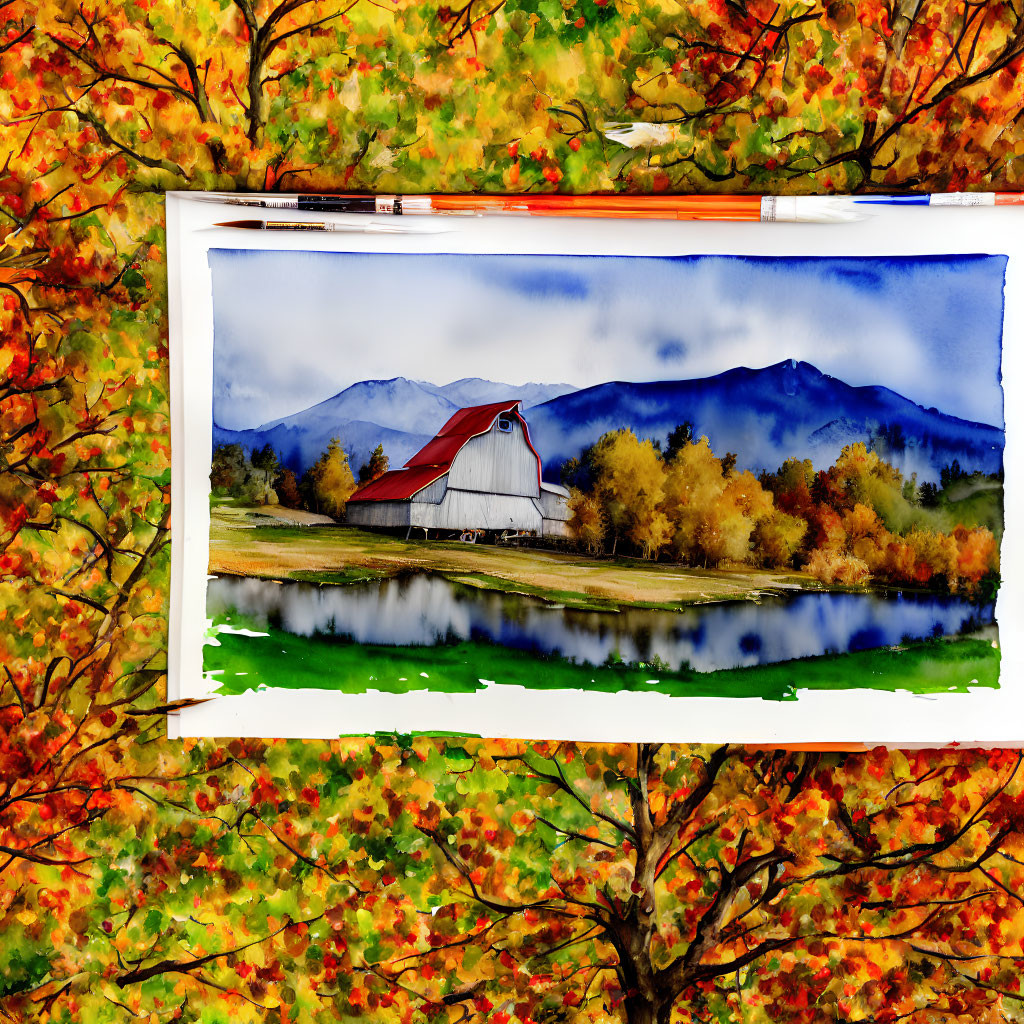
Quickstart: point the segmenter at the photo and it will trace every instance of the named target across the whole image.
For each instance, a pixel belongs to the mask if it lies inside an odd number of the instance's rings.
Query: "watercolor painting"
[[[269,687],[465,693],[503,682],[533,688],[789,699],[801,690],[902,689],[924,694],[998,686],[999,650],[995,613],[1002,529],[1003,399],[1000,381],[1004,257],[850,258],[431,256],[214,250],[214,389],[210,553],[204,669],[224,694]]]

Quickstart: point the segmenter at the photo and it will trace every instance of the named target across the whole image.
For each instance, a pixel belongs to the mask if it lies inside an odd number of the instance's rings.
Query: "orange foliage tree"
[[[161,193],[168,188],[445,190],[823,190],[852,187],[1012,187],[1021,177],[1021,20],[1013,3],[703,3],[669,7],[585,0],[569,6],[529,0],[452,5],[316,1],[0,0],[0,936],[0,1004],[9,1018],[37,1021],[380,1019],[402,1021],[663,1019],[671,1001],[678,1019],[838,1021],[1019,1018],[1020,796],[1015,754],[875,754],[844,758],[679,748],[532,747],[419,740],[312,744],[234,740],[170,743],[163,739],[165,642],[169,489],[165,265]],[[624,149],[603,130],[605,121],[664,121],[663,141]],[[984,547],[956,539],[966,572],[985,562]]]
[[[665,454],[650,440],[640,441],[628,428],[606,434],[580,457],[567,462],[562,474],[575,485],[570,496],[570,533],[591,552],[608,546],[615,555],[620,537],[644,558],[667,557],[693,565],[754,564],[781,567],[797,565],[826,583],[859,584],[874,578],[881,582],[922,586],[932,584],[975,596],[996,586],[1000,548],[991,528],[973,520],[949,528],[950,516],[961,514],[925,508],[915,497],[916,485],[861,442],[845,446],[833,466],[816,473],[810,461],[787,460],[777,473],[763,473],[760,479],[735,469],[735,456],[718,459],[706,438],[670,446]]]
[[[4,902],[3,1007],[17,1019],[116,1021],[126,1012],[141,1018],[319,1021],[369,1019],[399,1022],[701,1024],[707,1020],[780,1024],[955,1019],[992,1022],[1019,1018],[1023,835],[1020,752],[818,754],[667,745],[596,745],[381,737],[375,742],[293,743],[238,740],[163,748],[160,773],[103,780],[116,800],[91,824],[80,862],[62,868],[44,861],[25,864]]]

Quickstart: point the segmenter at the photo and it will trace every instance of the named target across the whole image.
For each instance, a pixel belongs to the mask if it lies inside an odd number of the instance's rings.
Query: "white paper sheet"
[[[878,215],[862,222],[837,226],[521,218],[448,218],[443,234],[378,236],[358,234],[282,233],[215,229],[211,224],[245,215],[236,207],[188,200],[186,193],[167,195],[172,392],[172,566],[169,698],[215,698],[170,719],[170,736],[269,736],[323,738],[379,732],[447,732],[523,738],[570,738],[583,741],[670,740],[692,742],[945,744],[1019,744],[1024,701],[1024,646],[1019,627],[1024,621],[1024,541],[1019,530],[1024,470],[1024,369],[1020,344],[1022,289],[1021,210],[873,207]],[[702,254],[761,256],[912,256],[989,253],[1007,255],[1002,375],[1005,394],[1005,531],[1001,552],[1002,583],[997,606],[1002,661],[1000,688],[922,695],[861,690],[801,692],[791,701],[672,697],[655,692],[606,693],[490,685],[470,695],[427,692],[344,694],[329,690],[271,688],[238,696],[216,696],[217,680],[203,678],[202,650],[206,625],[205,594],[209,548],[209,481],[213,401],[212,362],[214,326],[210,249],[429,254],[435,253],[660,256]],[[394,376],[403,375],[401,346],[417,340],[388,335],[395,354]],[[515,351],[487,377],[498,380],[515,366]],[[779,308],[799,307],[801,295],[778,295]],[[303,346],[303,337],[281,338],[281,346]],[[404,302],[401,286],[395,285],[394,303]],[[298,212],[288,219],[317,219]]]

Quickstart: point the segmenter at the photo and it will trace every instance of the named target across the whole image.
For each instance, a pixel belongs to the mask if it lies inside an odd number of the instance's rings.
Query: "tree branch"
[[[245,950],[268,941],[284,931],[302,924],[309,925],[322,918],[323,914],[298,922],[289,920],[278,929],[263,937],[237,947],[212,953],[190,960],[174,960],[166,959],[149,966],[124,973],[114,979],[118,987],[122,989],[131,984],[140,983],[162,974],[173,973],[189,975],[191,971],[222,958]]]

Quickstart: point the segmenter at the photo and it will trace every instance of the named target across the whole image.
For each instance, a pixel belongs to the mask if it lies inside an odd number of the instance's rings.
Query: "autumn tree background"
[[[1017,188],[1022,177],[1024,24],[1013,2],[634,2],[622,0],[518,0],[458,3],[351,1],[0,0],[0,1009],[9,1020],[52,1021],[460,1021],[976,1022],[1021,1020],[1021,776],[1016,752],[788,754],[716,748],[562,746],[394,737],[329,743],[165,740],[164,650],[169,554],[169,461],[163,192],[167,189],[786,191]]]
[[[962,516],[952,512],[945,488],[960,485],[967,477],[957,462],[941,470],[941,485],[918,488],[915,475],[906,478],[877,451],[884,444],[857,442],[844,447],[832,467],[815,471],[810,460],[787,459],[775,473],[736,471],[736,453],[716,457],[706,437],[692,439],[692,424],[686,422],[671,430],[663,452],[661,439],[639,438],[628,427],[611,431],[562,466],[561,479],[570,489],[568,530],[575,544],[590,552],[624,552],[693,566],[758,565],[779,568],[798,566],[825,583],[863,584],[866,580],[934,588],[992,600],[998,588],[998,538],[1002,532],[1002,497]],[[997,476],[985,479],[998,487]]]

